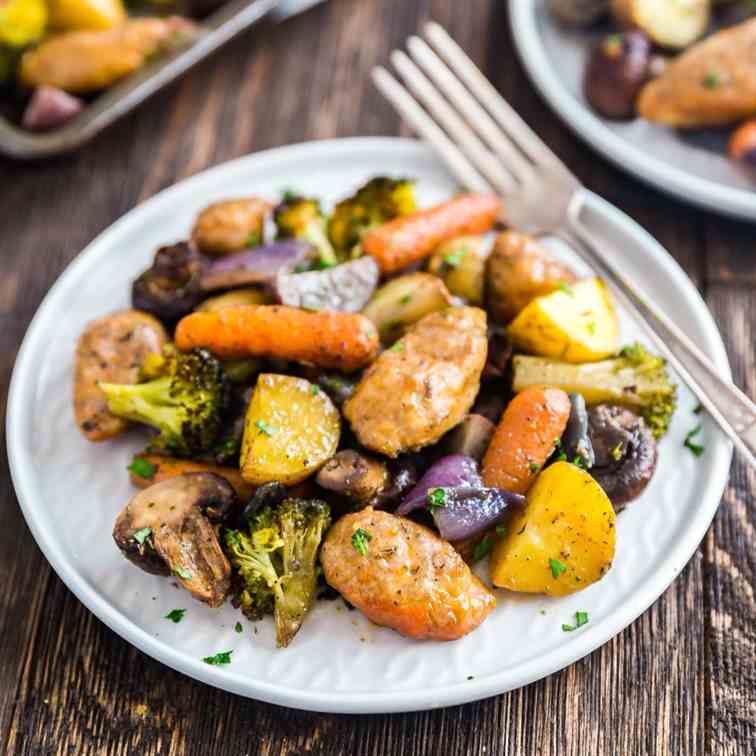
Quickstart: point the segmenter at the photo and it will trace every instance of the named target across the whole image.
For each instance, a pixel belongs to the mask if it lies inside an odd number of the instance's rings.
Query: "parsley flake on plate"
[[[231,655],[233,652],[233,650],[228,650],[230,651],[220,652],[212,656],[204,657],[202,661],[210,665],[223,665],[230,664],[231,660]]]
[[[589,620],[588,613],[584,611],[577,611],[575,614],[575,625],[562,624],[562,630],[565,632],[571,632],[579,628],[588,623]]]
[[[486,535],[475,547],[473,554],[473,558],[475,562],[479,561],[488,555],[491,550],[493,543],[492,539],[490,535]]]
[[[427,498],[426,496],[428,505],[431,509],[439,508],[445,506],[446,502],[446,492],[444,488],[435,488],[428,491]]]
[[[686,435],[684,443],[684,446],[690,450],[696,457],[700,457],[705,452],[705,447],[693,440],[702,430],[702,426],[699,424]]]
[[[183,618],[187,610],[185,609],[174,609],[164,616],[164,618],[169,620],[176,624],[178,624]]]
[[[242,625],[240,622],[236,622],[234,628],[236,633],[242,633],[243,629]]]

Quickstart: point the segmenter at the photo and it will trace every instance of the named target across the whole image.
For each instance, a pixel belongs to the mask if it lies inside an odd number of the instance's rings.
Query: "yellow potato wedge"
[[[544,470],[528,492],[525,508],[511,519],[507,526],[507,533],[495,543],[490,562],[490,575],[495,586],[518,592],[537,593],[560,596],[580,591],[603,577],[611,566],[615,551],[615,513],[609,499],[601,487],[587,472],[568,462],[557,462]]]
[[[566,284],[559,290],[547,295],[539,297],[526,306],[509,326],[508,333],[515,348],[535,355],[553,358],[572,363],[580,363],[602,360],[615,353],[619,346],[619,323],[609,294],[603,282],[599,278],[583,279],[571,285]]]
[[[235,306],[268,304],[272,302],[272,297],[260,288],[248,287],[233,290],[207,299],[194,309],[200,312],[214,312],[229,307]]]
[[[124,22],[127,16],[122,0],[47,0],[49,10],[51,26],[60,31],[91,30],[101,30],[108,29]]]
[[[711,0],[634,0],[611,0],[611,13],[619,23],[630,28],[637,28],[645,32],[658,45],[674,49],[685,49],[704,34],[709,24],[711,5]]]
[[[472,305],[481,305],[484,297],[484,290],[486,262],[491,249],[491,244],[487,243],[485,235],[455,238],[440,245],[428,261],[427,271],[441,278],[451,294],[462,298]]]
[[[325,392],[305,379],[275,374],[260,374],[246,416],[241,452],[241,475],[247,482],[257,485],[276,480],[286,485],[295,485],[313,474],[335,454],[340,439],[340,415]]]

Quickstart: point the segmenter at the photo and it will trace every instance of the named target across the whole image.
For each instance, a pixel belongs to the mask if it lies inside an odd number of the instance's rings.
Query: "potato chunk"
[[[619,346],[619,323],[607,289],[600,279],[594,278],[580,281],[572,285],[565,285],[563,289],[535,299],[525,308],[509,326],[508,334],[515,347],[536,355],[556,358],[571,363],[591,362],[603,359],[615,353]]]
[[[200,251],[211,256],[222,256],[257,246],[262,243],[264,221],[271,208],[270,202],[257,197],[230,199],[214,203],[205,208],[197,217],[192,233],[192,238]]]
[[[630,28],[639,28],[649,36],[653,42],[661,46],[676,49],[684,49],[703,35],[709,23],[711,4],[709,0],[634,0],[611,0],[611,14],[621,23]]]
[[[304,379],[284,375],[262,374],[258,379],[246,416],[241,452],[241,474],[246,481],[258,485],[276,480],[286,485],[296,484],[314,473],[335,454],[340,438],[340,415],[326,393]]]
[[[568,462],[557,462],[542,472],[528,492],[526,507],[507,524],[507,533],[494,546],[490,563],[491,579],[495,586],[519,592],[538,593],[560,596],[580,591],[603,577],[610,568],[615,552],[615,514],[608,496],[588,473]]]

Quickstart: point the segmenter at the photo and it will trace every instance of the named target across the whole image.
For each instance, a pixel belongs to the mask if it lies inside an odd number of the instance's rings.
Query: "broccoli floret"
[[[406,179],[394,179],[386,177],[376,177],[363,186],[352,196],[337,204],[328,224],[328,236],[337,252],[346,255],[353,253],[366,233],[373,228],[401,216],[414,212],[417,207],[414,181]]]
[[[135,384],[99,383],[100,387],[107,397],[108,409],[115,415],[151,426],[161,431],[151,446],[181,456],[195,456],[212,448],[221,431],[223,414],[228,400],[227,384],[221,363],[206,350],[198,349],[188,353],[179,353],[169,349],[162,358],[146,360],[146,373],[153,379]]]
[[[274,216],[278,231],[278,238],[297,238],[308,242],[317,250],[321,267],[330,267],[337,264],[338,260],[326,232],[326,221],[317,200],[296,195],[287,194],[279,205],[275,208]]]
[[[278,508],[264,507],[249,519],[249,531],[237,530],[227,531],[225,540],[230,560],[237,572],[234,602],[249,619],[258,619],[266,614],[274,612],[278,646],[286,646],[297,632],[314,601],[318,574],[317,559],[318,550],[324,534],[330,524],[330,509],[324,501],[289,498],[283,501]]]
[[[677,387],[671,382],[665,359],[653,354],[638,342],[622,348],[619,360],[624,360],[626,365],[618,365],[618,370],[631,367],[638,379],[632,388],[640,401],[640,412],[656,439],[661,438],[667,431],[677,404]]]

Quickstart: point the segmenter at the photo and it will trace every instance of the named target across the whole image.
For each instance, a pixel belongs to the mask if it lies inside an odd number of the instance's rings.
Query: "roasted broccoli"
[[[590,406],[604,402],[627,406],[643,416],[647,424],[657,439],[666,433],[676,406],[676,386],[672,383],[664,359],[651,353],[639,344],[633,344],[622,349],[616,358],[593,363],[569,364],[546,358],[518,355],[513,358],[513,386],[515,393],[531,386],[550,386],[581,394]]]
[[[328,224],[328,236],[338,254],[348,255],[354,252],[367,231],[400,216],[414,212],[417,208],[414,181],[406,179],[394,179],[386,177],[376,177],[371,180],[350,197],[337,204]]]
[[[234,602],[248,618],[255,620],[272,612],[275,617],[278,646],[286,647],[299,629],[314,600],[318,573],[317,562],[318,549],[330,522],[330,511],[327,504],[319,500],[307,500],[288,498],[278,508],[264,507],[249,518],[249,530],[241,529],[226,531],[225,541],[229,558],[236,571],[234,583]]]
[[[223,414],[228,401],[227,383],[221,363],[206,350],[198,349],[187,354],[168,349],[164,356],[150,356],[143,367],[142,375],[152,379],[138,384],[121,384],[99,383],[107,398],[109,410],[115,415],[154,427],[161,431],[152,444],[153,448],[188,457],[195,456],[211,449],[218,438],[221,430]]]
[[[337,264],[338,260],[326,232],[326,220],[316,199],[302,197],[288,193],[274,211],[274,217],[276,224],[279,238],[297,238],[308,242],[318,251],[320,267],[329,267]]]

